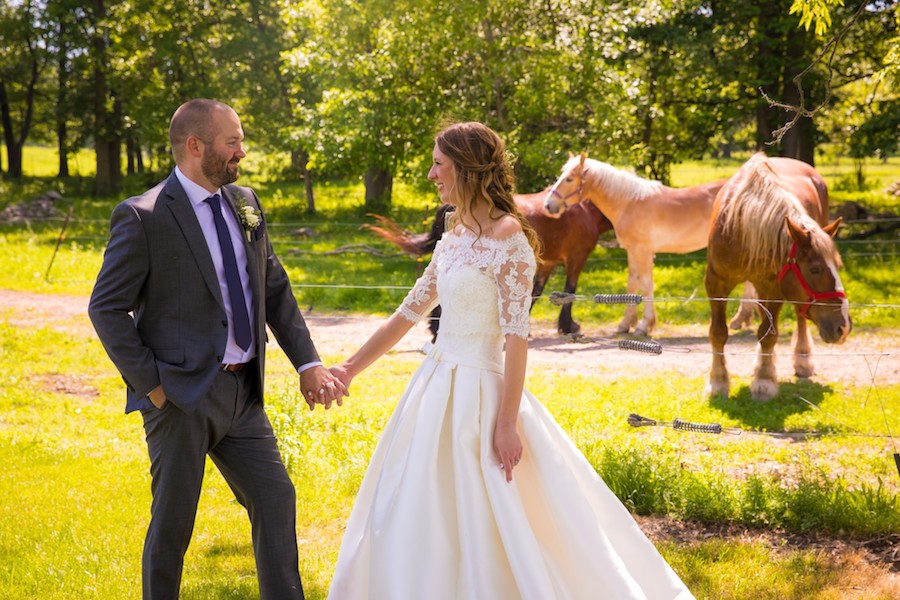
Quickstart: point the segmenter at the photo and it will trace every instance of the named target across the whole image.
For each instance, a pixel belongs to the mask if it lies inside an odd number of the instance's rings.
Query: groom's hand
[[[161,384],[153,390],[148,394],[148,397],[151,402],[157,409],[161,410],[164,406],[167,401],[167,398]]]

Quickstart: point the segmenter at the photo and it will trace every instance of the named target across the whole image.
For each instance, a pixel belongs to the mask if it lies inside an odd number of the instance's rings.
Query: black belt
[[[236,364],[221,364],[221,370],[231,372],[237,372],[242,370],[248,363],[240,363]]]

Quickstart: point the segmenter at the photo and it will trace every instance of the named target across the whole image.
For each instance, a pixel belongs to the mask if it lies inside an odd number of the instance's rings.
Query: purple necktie
[[[222,214],[219,193],[205,199],[212,209],[216,230],[220,244],[225,276],[230,298],[235,339],[238,346],[245,350],[249,348],[251,340],[251,333],[250,324],[246,309],[245,299],[237,265],[232,241],[225,221]]]

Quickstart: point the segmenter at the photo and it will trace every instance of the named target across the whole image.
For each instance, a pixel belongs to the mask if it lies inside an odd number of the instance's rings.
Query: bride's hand
[[[508,424],[498,422],[495,427],[494,436],[494,448],[500,460],[500,466],[505,472],[507,482],[512,482],[512,470],[519,462],[522,456],[523,448],[514,423]]]
[[[346,395],[349,396],[349,390],[351,382],[353,378],[347,371],[344,365],[342,364],[340,365],[332,366],[329,370],[331,371],[332,375],[336,378],[343,384],[347,391]]]

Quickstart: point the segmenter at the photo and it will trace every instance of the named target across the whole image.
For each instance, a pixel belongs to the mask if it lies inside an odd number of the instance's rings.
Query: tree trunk
[[[781,34],[779,28],[783,19],[782,8],[778,2],[760,2],[759,7],[760,13],[757,19],[756,52],[753,58],[756,69],[756,79],[759,85],[759,91],[774,99],[780,91],[781,74],[777,72],[778,58],[781,54]],[[766,146],[772,139],[772,132],[776,129],[773,125],[773,108],[769,106],[768,101],[762,97],[757,101],[756,118],[756,150],[764,150]]]
[[[119,183],[121,162],[119,141],[114,134],[115,129],[113,121],[114,115],[109,112],[106,106],[109,95],[106,73],[107,65],[107,49],[104,29],[100,25],[107,16],[103,0],[96,0],[95,14],[97,27],[92,40],[93,57],[94,129],[96,160],[95,195],[107,195],[116,191]]]
[[[502,131],[507,130],[506,115],[503,88],[503,82],[500,76],[495,73],[491,80],[491,87],[493,98],[493,116],[496,121],[497,127]],[[481,23],[487,46],[486,64],[491,64],[496,61],[496,57],[498,53],[494,51],[495,39],[492,23],[490,19],[484,19]]]
[[[812,96],[813,85],[809,78],[800,81],[799,85],[803,86],[804,106],[801,106],[801,91],[793,80],[804,69],[811,59],[806,54],[805,49],[812,46],[809,42],[812,36],[799,27],[788,32],[784,61],[783,90],[784,104],[806,110],[817,104]],[[815,140],[814,124],[812,118],[803,116],[782,136],[782,155],[800,160],[814,166]],[[787,112],[785,119],[785,125],[796,116],[796,112]]]
[[[0,113],[8,155],[8,169],[9,175],[15,178],[19,178],[23,176],[22,150],[28,137],[33,116],[37,87],[40,76],[41,66],[33,50],[30,54],[30,62],[29,66],[30,76],[25,88],[25,105],[19,135],[16,136],[13,127],[12,114],[5,83],[0,79]]]
[[[18,178],[22,177],[22,161],[21,150],[16,141],[13,129],[12,114],[8,99],[5,83],[0,79],[0,122],[2,125],[4,140],[7,150],[7,171],[10,176],[14,178]]]
[[[143,160],[142,149],[140,139],[136,138],[134,140],[135,159],[136,165],[136,172],[142,175],[145,171],[145,168]]]
[[[69,177],[68,161],[67,130],[67,125],[64,118],[57,121],[58,157],[59,155],[58,173],[58,177],[63,178]]]
[[[126,174],[130,176],[135,174],[136,170],[136,153],[137,155],[136,145],[132,134],[130,133],[125,137],[126,151]]]
[[[309,154],[303,150],[296,149],[291,152],[293,167],[300,171],[300,175],[304,182],[307,210],[310,214],[316,212],[314,195],[312,185],[312,179],[311,174],[308,168]]]
[[[390,172],[378,167],[371,167],[367,172],[365,176],[365,207],[368,212],[379,214],[385,214],[390,209],[392,190],[392,176]]]
[[[57,67],[57,86],[56,129],[59,161],[58,170],[58,177],[64,178],[69,176],[68,161],[67,118],[67,109],[68,105],[67,92],[69,75],[67,53],[68,55],[68,45],[66,41],[66,23],[64,18],[59,19]]]
[[[814,126],[812,118],[803,116],[783,135],[781,155],[799,160],[814,166],[815,143],[814,138]],[[795,84],[791,82],[786,85],[784,96],[784,103],[793,106],[798,106],[800,101],[799,92]],[[787,115],[787,121],[793,119],[794,113],[790,111]]]

